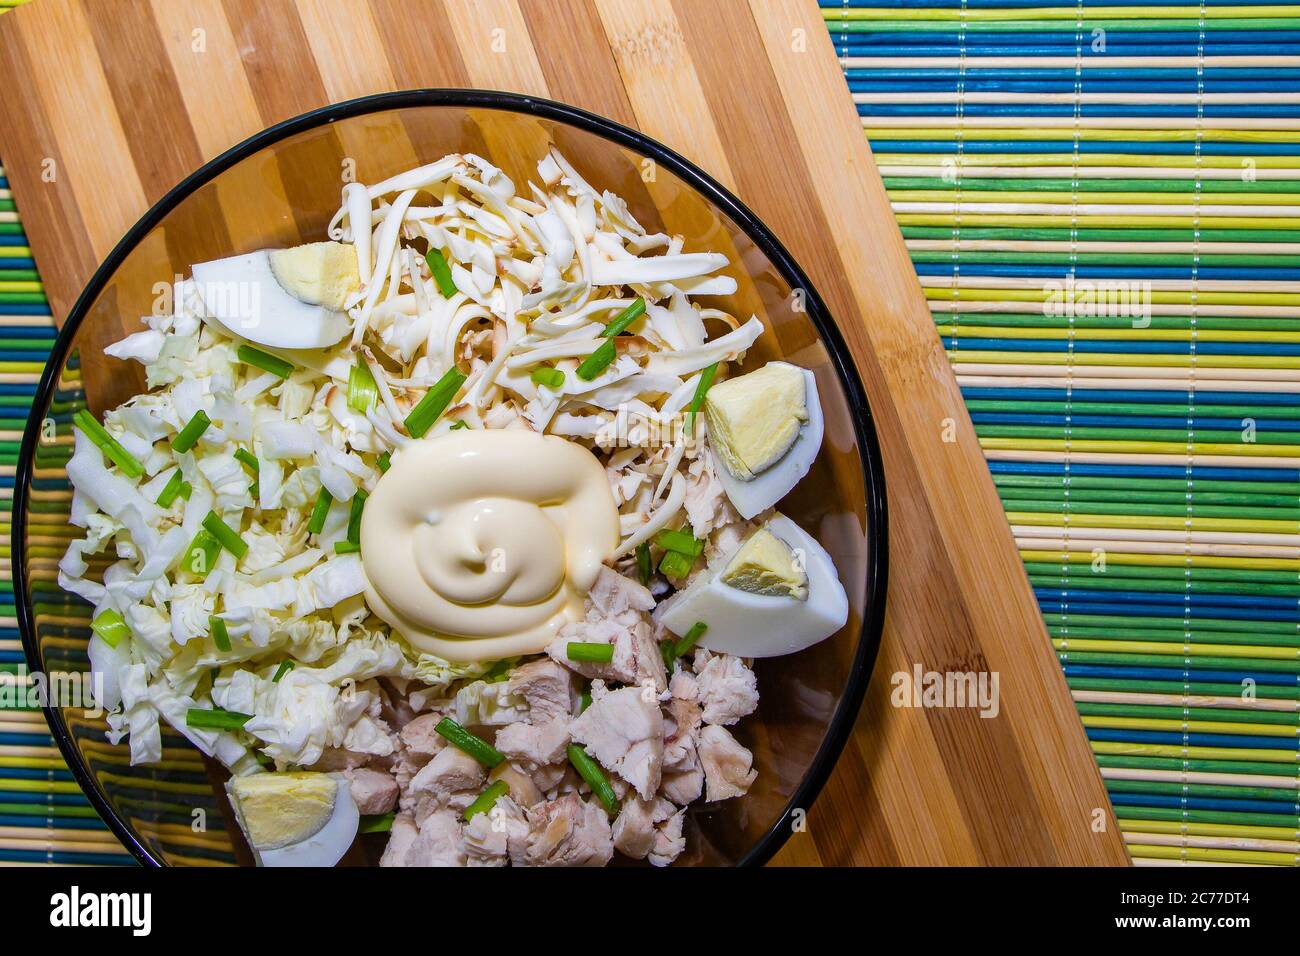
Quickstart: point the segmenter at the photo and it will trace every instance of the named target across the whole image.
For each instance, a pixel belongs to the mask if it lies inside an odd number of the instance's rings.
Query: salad
[[[681,237],[646,230],[617,195],[596,189],[553,149],[523,190],[481,156],[454,154],[370,186],[350,182],[323,241],[195,264],[162,311],[106,353],[144,366],[148,390],[102,416],[76,413],[72,523],[84,531],[60,561],[59,584],[94,605],[89,655],[114,744],[128,738],[133,765],[160,761],[162,721],[230,770],[227,795],[259,865],[335,865],[363,832],[388,831],[382,865],[606,865],[616,854],[665,866],[684,851],[688,807],[743,797],[755,780],[752,756],[731,730],[759,706],[753,659],[796,652],[839,631],[849,616],[846,594],[827,551],[776,506],[810,469],[822,442],[822,413],[813,372],[781,361],[748,368],[744,358],[765,327],[716,306],[737,290],[725,254],[684,250]]]

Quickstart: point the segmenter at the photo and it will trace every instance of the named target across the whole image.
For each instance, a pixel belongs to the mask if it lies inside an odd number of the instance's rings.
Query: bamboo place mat
[[[877,0],[871,6],[823,0],[825,17],[964,393],[1132,854],[1138,863],[1296,864],[1300,859],[1300,546],[1300,321],[1300,244],[1294,243],[1300,162],[1300,7],[1107,3],[1042,9],[1030,0]],[[82,799],[35,713],[0,711],[0,860],[16,862],[129,862]],[[3,494],[10,494],[17,439],[53,326],[6,187],[0,187],[0,388]],[[1151,322],[1045,313],[1046,283],[1077,279],[1151,283]],[[21,658],[11,608],[0,610],[0,666],[13,670]],[[0,581],[0,600],[12,602],[12,586]],[[2,573],[9,574],[6,526]]]
[[[1300,356],[1300,6],[1094,2],[1049,8],[1020,0],[874,0],[869,4],[820,0],[827,25],[974,423],[1131,853],[1138,864],[1199,863],[1297,865],[1300,849]],[[1049,309],[1044,302],[1072,276],[1079,283],[1126,283],[1151,309],[1090,308]]]

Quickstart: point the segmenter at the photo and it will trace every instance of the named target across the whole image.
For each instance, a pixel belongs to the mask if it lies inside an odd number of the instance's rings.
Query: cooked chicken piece
[[[398,784],[391,774],[365,768],[344,771],[344,776],[348,780],[350,792],[359,812],[364,815],[384,814],[394,809],[398,798]]]
[[[566,747],[570,739],[570,719],[567,715],[538,724],[516,723],[508,725],[496,733],[495,748],[508,758],[517,762],[530,772],[547,765],[556,763],[564,759]]]
[[[615,849],[633,859],[644,859],[654,847],[657,833],[655,825],[671,817],[677,809],[670,803],[661,798],[650,801],[632,797],[623,801],[619,814],[612,827],[612,837]]]
[[[573,739],[581,744],[607,769],[621,776],[645,799],[650,800],[659,786],[663,754],[663,723],[656,698],[639,687],[628,687],[610,692],[592,703],[586,711],[572,722],[570,729]]]
[[[604,866],[612,858],[613,848],[609,821],[604,809],[595,801],[585,803],[575,794],[570,793],[550,802],[538,805],[528,811],[529,832],[523,857],[524,865],[541,866]]]
[[[579,778],[567,761],[540,768],[530,775],[536,785],[547,797],[552,799],[560,793],[570,790],[577,791]]]
[[[655,832],[654,845],[648,856],[649,862],[656,867],[666,866],[673,862],[685,849],[686,842],[683,831],[685,808],[670,816]]]
[[[373,762],[376,758],[374,754],[358,752],[336,747],[327,747],[322,752],[320,759],[309,768],[313,771],[326,773],[345,771],[365,766]]]
[[[709,452],[701,448],[701,453],[689,468],[684,502],[687,519],[694,533],[699,536],[708,536],[715,527],[737,520],[738,516],[730,506],[723,487],[714,474],[714,466]]]
[[[756,677],[742,659],[728,654],[720,654],[712,657],[699,672],[697,678],[699,697],[703,704],[703,719],[705,723],[731,726],[757,709],[759,698]]]
[[[443,802],[454,793],[479,790],[486,777],[485,768],[474,758],[454,747],[445,747],[411,781],[409,788],[411,794],[427,796],[439,802]]]
[[[698,728],[702,720],[702,711],[699,701],[699,688],[694,676],[683,670],[677,670],[669,684],[670,698],[666,706],[673,728],[666,734],[665,747],[665,767],[671,767],[675,762],[669,753],[680,738],[693,734]]]
[[[543,800],[544,796],[529,774],[508,760],[500,764],[489,773],[488,784],[501,780],[507,783],[509,795],[514,803],[525,809]]]
[[[490,811],[476,814],[463,828],[463,846],[468,866],[503,866],[508,864],[512,855],[522,855],[525,849],[529,827],[523,811],[508,795],[500,797]]]
[[[567,668],[556,662],[548,659],[538,659],[516,668],[509,675],[509,689],[511,693],[522,694],[529,703],[529,723],[541,724],[557,717],[569,717],[573,711],[573,675]]]
[[[571,623],[562,628],[556,638],[546,649],[546,653],[558,663],[588,678],[600,678],[626,684],[653,683],[657,693],[666,687],[666,677],[662,655],[652,636],[653,632],[647,621],[637,619],[628,626],[609,620],[599,620]],[[609,663],[601,663],[569,660],[566,647],[570,642],[585,643],[614,644],[613,660]]]
[[[656,603],[649,590],[637,582],[607,567],[602,567],[588,594],[589,600],[596,611],[604,618],[615,618],[630,610],[640,612],[652,611]]]
[[[711,802],[744,795],[752,784],[758,774],[752,770],[752,754],[737,741],[725,728],[715,725],[706,725],[700,732],[698,740],[698,752],[704,771],[707,787],[707,799]]]
[[[665,744],[664,767],[660,793],[679,806],[686,806],[700,797],[704,786],[704,775],[697,749],[697,735],[694,729],[687,733],[675,735],[670,743]],[[695,714],[698,721],[698,706]]]
[[[419,825],[418,835],[406,853],[404,860],[405,866],[438,867],[460,867],[466,865],[467,859],[462,844],[462,828],[458,812],[445,809],[430,814]]]
[[[399,735],[406,748],[415,754],[435,755],[447,747],[447,741],[433,729],[441,720],[443,715],[435,712],[422,715],[410,721],[401,728]]]
[[[391,827],[390,836],[379,862],[380,867],[397,867],[405,865],[406,855],[418,835],[418,829],[413,817],[406,813],[400,813],[395,816]]]

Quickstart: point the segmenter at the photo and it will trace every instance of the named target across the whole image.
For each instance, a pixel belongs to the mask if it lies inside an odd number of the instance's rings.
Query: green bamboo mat
[[[824,16],[960,385],[1132,856],[1138,864],[1300,864],[1300,215],[1300,6],[1118,1],[1046,4],[1039,0],[822,0]]]

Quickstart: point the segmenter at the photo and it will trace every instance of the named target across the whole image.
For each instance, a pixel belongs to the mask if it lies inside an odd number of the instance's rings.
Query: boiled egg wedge
[[[703,406],[716,474],[729,500],[744,519],[750,518],[779,502],[808,472],[819,451],[825,426],[813,372],[784,362],[772,362],[757,370],[719,383],[707,391]]]
[[[333,867],[344,855],[357,837],[360,815],[347,781],[342,775],[311,772],[269,772],[231,778],[225,786],[237,819],[260,867]]]
[[[281,349],[320,349],[335,345],[350,332],[350,321],[344,310],[347,299],[360,288],[355,254],[351,248],[338,242],[319,242],[282,250],[263,250],[195,265],[191,273],[208,315],[232,334],[253,343]]]
[[[745,657],[770,657],[793,653],[826,639],[841,629],[848,619],[848,601],[830,556],[815,539],[788,518],[779,514],[733,551],[712,561],[686,588],[664,602],[654,612],[655,621],[676,635],[684,635],[699,621],[707,626],[698,644],[710,650]]]

